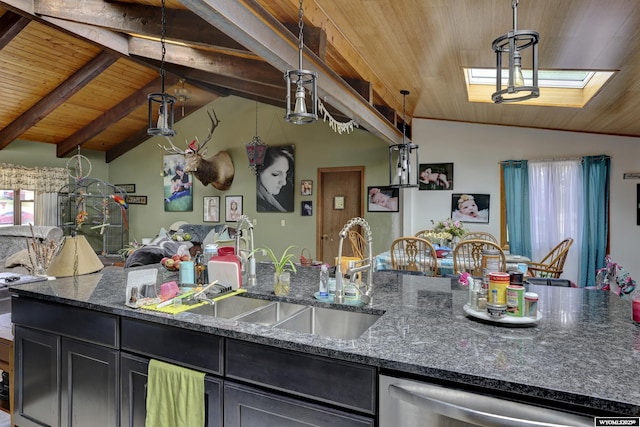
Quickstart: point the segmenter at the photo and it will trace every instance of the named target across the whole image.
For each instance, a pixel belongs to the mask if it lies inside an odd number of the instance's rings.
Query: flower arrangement
[[[438,232],[432,231],[427,232],[423,235],[432,243],[439,244],[444,244],[445,241],[451,241],[453,237],[450,233],[442,231]]]
[[[454,221],[450,219],[445,219],[436,223],[432,222],[434,224],[433,231],[438,232],[442,232],[449,233],[453,237],[461,238],[467,231],[463,226],[460,221]]]

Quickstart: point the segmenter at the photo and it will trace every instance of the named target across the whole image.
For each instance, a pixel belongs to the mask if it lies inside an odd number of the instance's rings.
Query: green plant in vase
[[[254,252],[263,251],[267,254],[273,263],[274,267],[274,293],[278,296],[288,295],[290,290],[290,272],[296,273],[297,271],[296,267],[293,261],[295,255],[289,251],[295,247],[295,245],[289,245],[284,251],[280,257],[276,256],[272,249],[268,247],[255,249]]]

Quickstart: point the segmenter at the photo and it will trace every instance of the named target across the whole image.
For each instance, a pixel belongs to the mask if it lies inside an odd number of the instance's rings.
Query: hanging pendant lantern
[[[417,181],[418,167],[418,152],[419,146],[406,140],[406,96],[410,92],[406,90],[399,91],[403,96],[403,143],[389,146],[389,186],[396,188],[407,188],[418,187]]]

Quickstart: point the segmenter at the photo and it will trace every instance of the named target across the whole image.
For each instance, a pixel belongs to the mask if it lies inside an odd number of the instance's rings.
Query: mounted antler
[[[193,173],[195,177],[205,185],[211,185],[217,189],[223,191],[227,190],[231,185],[233,181],[235,170],[230,155],[225,151],[220,151],[212,157],[208,159],[203,159],[207,151],[204,147],[212,138],[213,133],[220,123],[213,109],[207,113],[211,121],[211,127],[207,136],[201,144],[197,137],[189,144],[187,149],[183,150],[175,146],[170,138],[166,137],[171,147],[168,147],[157,144],[166,151],[171,153],[184,155],[185,159],[185,173]]]

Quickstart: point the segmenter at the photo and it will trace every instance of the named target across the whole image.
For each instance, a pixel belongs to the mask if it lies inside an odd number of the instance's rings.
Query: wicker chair
[[[351,247],[353,254],[353,256],[362,259],[366,259],[366,249],[367,245],[366,241],[362,235],[358,231],[354,230],[349,230],[348,237],[350,241]]]
[[[435,249],[428,240],[417,237],[400,237],[392,243],[390,252],[391,256],[391,262],[393,270],[401,270],[419,272],[425,275],[432,276],[437,276],[438,272],[437,255]]]
[[[528,273],[530,277],[559,278],[562,273],[568,252],[573,243],[573,238],[567,238],[561,242],[555,247],[539,262],[529,262],[528,269]]]
[[[498,267],[500,271],[506,271],[506,265],[505,254],[498,244],[486,240],[476,239],[470,239],[466,240],[461,240],[456,246],[453,253],[453,262],[454,274],[460,274],[464,272],[468,272],[474,277],[483,277],[483,264],[482,266],[483,252],[486,250],[497,250],[500,257]]]
[[[479,240],[483,240],[490,241],[494,243],[498,243],[498,241],[495,236],[494,237],[491,233],[480,231],[469,231],[462,236],[461,240],[468,240],[472,239]]]

